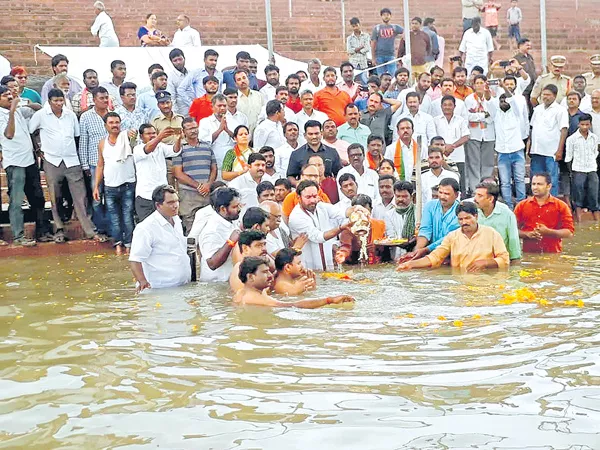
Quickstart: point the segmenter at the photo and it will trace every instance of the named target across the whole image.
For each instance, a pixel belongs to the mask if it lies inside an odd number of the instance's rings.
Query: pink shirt
[[[360,96],[359,90],[360,84],[358,83],[353,83],[352,87],[348,87],[348,85],[344,82],[342,82],[337,85],[340,90],[347,93],[353,101],[358,97]]]
[[[339,155],[342,161],[348,162],[348,155],[347,150],[350,144],[344,140],[338,139],[332,144],[333,143],[328,142],[323,139],[322,142],[326,145],[335,148]]]

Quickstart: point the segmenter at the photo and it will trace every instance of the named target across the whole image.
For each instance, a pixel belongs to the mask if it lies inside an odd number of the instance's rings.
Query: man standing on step
[[[0,86],[0,163],[5,169],[8,183],[9,205],[9,217],[14,244],[24,246],[35,246],[36,240],[24,237],[24,214],[22,208],[23,201],[26,196],[32,211],[34,211],[36,220],[36,239],[41,242],[47,242],[53,239],[50,233],[50,223],[44,219],[44,208],[45,202],[40,180],[39,170],[34,157],[33,147],[26,120],[33,115],[34,111],[28,107],[18,108],[19,97],[14,97],[8,88]]]
[[[395,42],[396,36],[403,34],[404,30],[401,26],[394,24],[390,24],[392,14],[390,8],[383,8],[380,12],[382,23],[375,26],[372,32],[371,39],[371,46],[372,58],[375,62],[377,66],[383,65],[377,68],[377,74],[380,76],[386,73],[395,74],[397,65],[396,62],[389,62],[395,59]]]

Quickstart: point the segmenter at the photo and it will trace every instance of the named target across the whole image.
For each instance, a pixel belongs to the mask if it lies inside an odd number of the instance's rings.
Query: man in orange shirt
[[[345,106],[352,102],[350,96],[336,85],[337,81],[337,73],[333,67],[327,67],[324,71],[323,75],[326,87],[314,93],[313,107],[317,110],[323,112],[336,123],[336,126],[340,126],[346,122],[345,115]]]
[[[468,76],[467,69],[463,67],[455,67],[453,71],[453,76],[455,87],[454,97],[464,101],[466,97],[467,97],[474,92],[472,88],[467,85],[467,78]]]
[[[286,223],[295,206],[300,202],[300,198],[296,192],[292,192],[287,195],[282,204],[282,213]],[[313,181],[319,184],[321,177],[318,168],[314,165],[305,164],[301,169],[300,181],[309,180]],[[320,200],[331,204],[329,197],[319,187],[318,193]]]
[[[217,93],[219,86],[219,80],[214,76],[206,76],[203,80],[203,84],[206,94],[194,100],[191,105],[189,111],[189,116],[195,118],[198,124],[201,119],[211,116],[213,112],[212,105],[212,97]]]

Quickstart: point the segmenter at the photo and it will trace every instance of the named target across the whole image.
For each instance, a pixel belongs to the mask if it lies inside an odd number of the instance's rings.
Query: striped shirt
[[[185,144],[182,148],[180,155],[173,158],[173,166],[180,166],[186,174],[199,183],[208,183],[212,166],[217,164],[214,154],[209,145],[205,143],[201,143],[196,147]],[[193,187],[180,183],[179,187],[183,189],[195,191]]]
[[[104,122],[101,116],[93,108],[81,114],[80,125],[79,155],[82,167],[85,170],[97,166],[98,158],[98,143],[108,135]]]
[[[595,172],[597,169],[597,158],[599,149],[598,147],[600,140],[596,134],[589,132],[587,139],[582,136],[578,130],[573,135],[567,138],[566,145],[565,163],[572,161],[572,170],[576,172],[584,172],[582,173]]]

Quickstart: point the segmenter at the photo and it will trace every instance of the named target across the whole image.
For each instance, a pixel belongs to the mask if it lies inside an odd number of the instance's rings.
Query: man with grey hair
[[[308,61],[308,68],[309,78],[302,83],[300,88],[300,92],[308,90],[314,93],[324,88],[326,83],[320,78],[320,74],[322,65],[320,59],[315,58]]]
[[[100,1],[95,1],[94,7],[96,18],[91,28],[91,34],[98,37],[100,41],[100,47],[119,47],[119,40],[114,28],[112,20],[106,12],[104,3]]]
[[[176,48],[189,47],[201,47],[201,41],[199,32],[190,26],[190,18],[185,15],[179,15],[176,20],[178,28],[174,35],[171,46]]]

